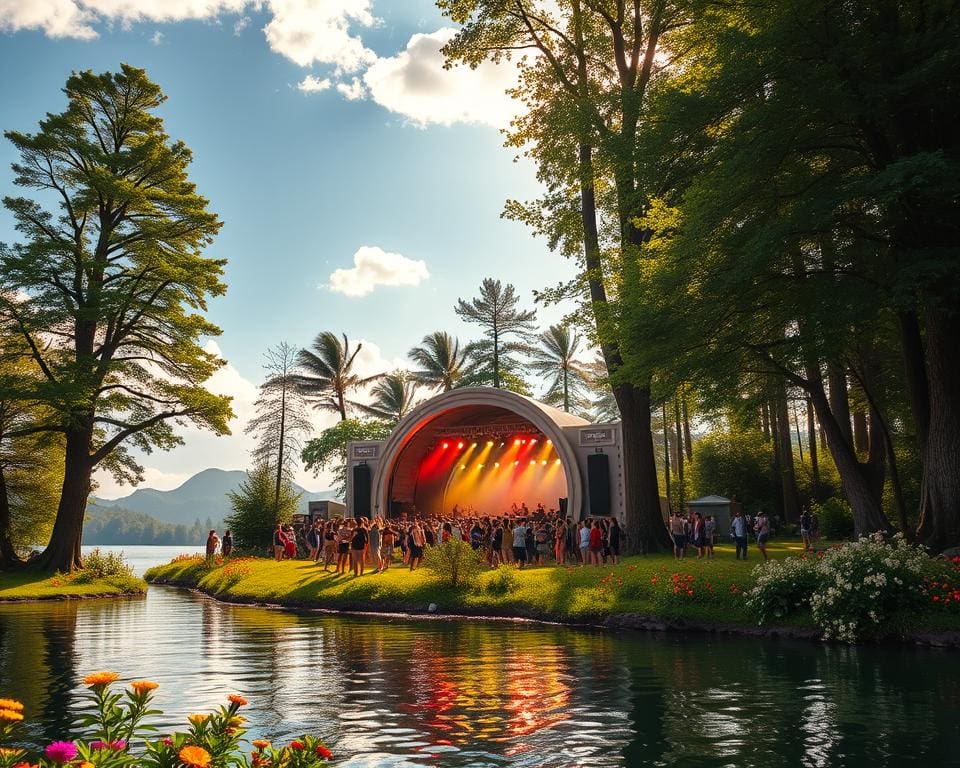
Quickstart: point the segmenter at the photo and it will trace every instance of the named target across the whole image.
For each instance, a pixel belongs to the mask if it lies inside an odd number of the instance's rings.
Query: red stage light
[[[464,444],[463,442],[459,442],[457,446],[458,449],[462,449],[464,448]]]
[[[531,439],[530,444],[532,445],[538,442],[536,438],[532,438],[534,439]]]
[[[518,466],[519,465],[519,461],[517,460],[515,461],[514,462],[514,466]]]
[[[521,440],[519,439],[515,439],[514,441],[514,445],[517,446],[518,446],[521,444]]]
[[[449,446],[450,445],[446,442],[445,441],[442,445],[443,450],[444,449],[447,449]]]

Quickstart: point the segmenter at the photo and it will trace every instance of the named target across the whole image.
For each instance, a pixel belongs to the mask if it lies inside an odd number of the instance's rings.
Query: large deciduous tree
[[[547,297],[577,295],[584,304],[578,318],[591,324],[592,337],[602,353],[622,419],[626,522],[629,545],[646,552],[670,548],[660,508],[651,425],[650,371],[624,371],[624,336],[617,300],[642,278],[638,254],[647,234],[637,223],[649,192],[638,185],[638,135],[650,85],[665,62],[660,57],[665,37],[686,23],[686,3],[657,0],[647,2],[615,0],[439,0],[440,8],[463,27],[445,49],[448,58],[475,66],[484,60],[519,56],[522,80],[514,95],[523,101],[529,110],[514,123],[508,142],[533,156],[548,194],[530,204],[508,203],[507,214],[530,224],[556,247],[577,258],[581,269],[578,279],[564,289],[547,293]]]
[[[224,294],[223,261],[203,256],[221,225],[186,175],[192,154],[183,142],[170,140],[156,111],[166,98],[144,71],[124,65],[119,73],[76,72],[66,82],[67,109],[41,120],[37,133],[6,132],[21,158],[13,166],[17,186],[36,192],[36,199],[8,196],[3,202],[14,218],[23,241],[0,249],[0,267],[6,291],[0,297],[0,314],[17,329],[41,378],[32,395],[49,410],[49,417],[26,431],[61,433],[65,449],[64,474],[56,521],[41,562],[49,569],[68,571],[81,566],[80,548],[84,515],[94,468],[105,465],[123,477],[138,477],[140,469],[125,450],[129,444],[145,451],[170,448],[180,443],[173,424],[188,422],[219,434],[228,434],[229,398],[207,392],[204,383],[223,361],[200,345],[201,339],[221,332],[203,317],[208,297]]]

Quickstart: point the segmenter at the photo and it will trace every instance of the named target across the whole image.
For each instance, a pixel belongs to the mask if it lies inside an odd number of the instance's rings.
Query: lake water
[[[250,700],[251,735],[283,740],[309,731],[326,739],[344,766],[694,766],[843,766],[960,765],[960,666],[956,654],[905,647],[858,648],[698,635],[617,634],[524,624],[334,617],[222,605],[203,597],[165,587],[152,587],[146,599],[0,605],[0,694],[22,699],[36,742],[64,735],[78,702],[82,675],[107,667],[130,679],[147,677],[160,682],[156,702],[167,713],[158,722],[162,730],[221,703],[227,693],[240,692]]]

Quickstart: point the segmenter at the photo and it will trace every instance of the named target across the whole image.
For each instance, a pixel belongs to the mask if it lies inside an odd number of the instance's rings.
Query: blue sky
[[[228,294],[212,303],[209,317],[224,329],[216,344],[230,365],[218,375],[214,386],[237,397],[235,437],[217,439],[190,431],[184,449],[144,457],[147,486],[172,487],[203,467],[245,468],[249,441],[241,432],[260,377],[263,350],[283,340],[305,346],[318,331],[330,329],[367,342],[364,365],[389,369],[427,332],[445,328],[465,339],[477,334],[459,322],[452,309],[457,296],[472,297],[483,277],[492,276],[513,283],[532,306],[531,291],[570,275],[572,268],[521,225],[499,218],[506,197],[530,198],[538,192],[531,166],[503,147],[499,129],[512,109],[502,90],[511,73],[487,65],[477,72],[443,72],[437,50],[451,26],[427,0],[269,0],[255,4],[239,0],[14,0],[0,8],[0,128],[31,131],[45,112],[63,109],[62,85],[72,69],[112,70],[122,62],[145,68],[169,98],[162,111],[169,135],[185,140],[195,153],[191,176],[225,224],[209,255],[228,259]],[[0,143],[0,194],[15,194],[9,164],[16,158],[9,142]],[[0,242],[16,240],[10,215],[0,211]],[[357,252],[365,268],[340,274],[333,282],[350,296],[329,287],[335,270],[352,270]],[[129,493],[103,477],[100,493],[109,496]],[[324,488],[327,479],[299,475],[310,488]],[[543,321],[556,321],[558,310],[539,310]],[[375,284],[372,275],[407,285]]]

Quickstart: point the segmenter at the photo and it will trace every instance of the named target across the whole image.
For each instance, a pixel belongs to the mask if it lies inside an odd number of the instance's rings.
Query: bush
[[[797,559],[763,565],[755,569],[756,585],[748,592],[748,605],[757,613],[760,623],[809,605],[814,623],[821,631],[824,638],[852,642],[862,639],[878,638],[901,631],[911,615],[925,605],[929,597],[929,574],[936,566],[920,547],[910,545],[899,535],[886,542],[879,533],[871,537],[822,552],[815,560]]]
[[[87,676],[82,683],[89,689],[90,706],[84,709],[72,731],[81,733],[81,737],[72,741],[57,740],[42,749],[28,746],[18,731],[24,719],[23,704],[15,699],[4,698],[0,716],[0,767],[63,768],[86,766],[90,768],[250,768],[273,766],[288,768],[322,768],[333,757],[326,745],[315,737],[304,735],[280,748],[265,740],[253,740],[253,754],[243,748],[245,718],[238,713],[248,702],[241,696],[227,695],[227,704],[208,714],[193,714],[188,717],[189,726],[162,738],[153,737],[156,728],[143,723],[144,717],[163,713],[151,708],[153,693],[159,684],[147,680],[133,681],[123,693],[110,690],[120,676],[113,672],[99,672]]]
[[[812,504],[812,510],[818,517],[820,535],[829,540],[839,540],[848,539],[854,535],[854,525],[851,507],[844,500],[838,497],[833,497],[820,504]]]
[[[501,564],[494,572],[484,585],[484,591],[491,596],[504,596],[517,588],[518,584],[518,580],[516,576],[516,569],[509,565]]]
[[[752,573],[756,584],[748,593],[747,606],[757,617],[761,624],[771,620],[781,618],[797,609],[808,607],[812,596],[818,585],[816,562],[804,556],[787,558],[781,561],[772,560],[757,566]]]
[[[125,562],[122,552],[105,552],[96,547],[83,558],[83,569],[76,580],[82,583],[109,577],[132,577],[132,567]]]
[[[485,566],[482,554],[479,550],[474,550],[468,543],[452,539],[448,542],[427,549],[423,564],[444,582],[454,587],[460,586],[475,580],[483,570]]]
[[[694,446],[694,459],[691,471],[694,492],[698,495],[718,494],[742,503],[745,512],[755,514],[759,509],[778,510],[782,507],[779,483],[773,468],[772,447],[758,431],[734,431],[727,432],[712,432],[699,439]]]

